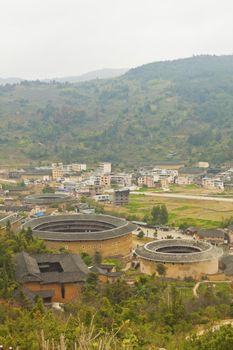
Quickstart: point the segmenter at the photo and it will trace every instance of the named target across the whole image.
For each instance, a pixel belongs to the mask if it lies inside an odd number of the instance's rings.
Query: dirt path
[[[126,268],[124,268],[120,271],[124,271],[124,272],[128,271],[131,267],[131,262],[128,262],[125,267]]]
[[[203,280],[205,281],[201,281],[197,282],[193,288],[193,295],[196,299],[198,297],[198,293],[197,292],[200,285],[200,284],[204,284],[208,283],[209,284],[224,283],[229,283],[233,282],[228,280],[220,281],[215,281]]]

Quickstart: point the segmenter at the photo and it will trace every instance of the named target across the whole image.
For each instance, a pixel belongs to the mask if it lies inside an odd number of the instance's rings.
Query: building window
[[[64,300],[65,297],[65,288],[64,284],[61,284],[61,295]]]

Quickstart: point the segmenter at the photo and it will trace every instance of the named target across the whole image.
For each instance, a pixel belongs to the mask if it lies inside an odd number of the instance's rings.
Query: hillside
[[[118,69],[104,68],[106,69],[102,69],[94,71],[93,71],[77,76],[73,76],[58,78],[53,79],[58,82],[65,83],[63,82],[74,83],[83,82],[98,79],[105,79],[114,78],[122,75],[126,73],[129,70],[127,69],[121,68],[123,69]]]
[[[173,160],[180,159],[189,161],[204,160],[219,163],[233,158],[233,56],[199,56],[191,58],[165,62],[151,63],[131,70],[121,77],[104,80],[97,80],[76,84],[24,82],[18,85],[4,86],[0,87],[0,143],[1,147],[0,158],[1,163],[12,162],[22,163],[34,160],[38,162],[47,160],[80,161],[94,162],[100,160],[109,160],[115,163],[128,165],[145,164],[158,160]]]

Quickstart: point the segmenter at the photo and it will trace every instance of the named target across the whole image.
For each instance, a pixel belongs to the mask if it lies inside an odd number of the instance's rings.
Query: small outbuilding
[[[226,234],[223,229],[199,229],[195,235],[195,238],[199,240],[204,240],[216,245],[223,244],[227,242],[227,238]]]
[[[98,274],[99,281],[103,283],[110,282],[108,283],[113,283],[121,279],[121,278],[123,274],[122,272],[117,272],[114,265],[100,264],[98,265],[92,266],[90,269],[90,271],[95,273]]]

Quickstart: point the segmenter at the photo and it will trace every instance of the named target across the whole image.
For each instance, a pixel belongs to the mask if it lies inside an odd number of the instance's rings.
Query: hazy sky
[[[30,79],[39,78],[47,78],[71,75],[78,75],[91,70],[109,67],[113,68],[132,67],[153,61],[191,56],[195,54],[207,53],[212,54],[233,54],[233,0],[227,0],[0,0],[0,77],[16,76]]]

